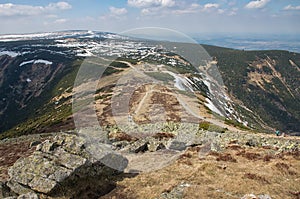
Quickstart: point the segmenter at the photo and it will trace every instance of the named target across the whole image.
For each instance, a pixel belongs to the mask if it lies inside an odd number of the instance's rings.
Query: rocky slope
[[[111,150],[100,151],[101,143],[90,143],[88,139],[79,135],[75,135],[71,132],[50,135],[46,138],[30,137],[20,137],[18,141],[23,140],[32,141],[27,151],[20,154],[21,158],[14,162],[11,167],[2,167],[2,171],[8,169],[8,178],[3,179],[0,188],[0,197],[23,198],[133,198],[208,198],[215,197],[240,198],[244,195],[252,193],[266,195],[270,198],[290,198],[297,197],[298,183],[294,183],[298,180],[300,139],[290,137],[281,137],[267,136],[263,134],[237,133],[220,133],[200,130],[192,140],[185,141],[176,139],[176,133],[159,133],[154,136],[141,139],[130,139],[123,135],[111,137],[109,145]],[[94,147],[98,148],[96,157],[91,151]],[[167,165],[157,164],[167,159],[169,158]],[[201,192],[195,190],[202,186]],[[3,154],[3,159],[10,154]],[[6,143],[2,141],[0,146]],[[206,185],[200,184],[205,181]]]

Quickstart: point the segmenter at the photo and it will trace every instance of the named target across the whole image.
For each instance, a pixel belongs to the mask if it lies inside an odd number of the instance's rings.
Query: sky
[[[293,34],[295,35],[300,33],[300,0],[65,0],[61,1],[49,0],[0,0],[0,34],[17,33],[25,33],[68,30],[89,30],[104,31],[118,33],[132,29],[146,27],[158,27],[171,29],[182,32],[189,35],[206,34],[279,34],[283,35],[288,34]]]

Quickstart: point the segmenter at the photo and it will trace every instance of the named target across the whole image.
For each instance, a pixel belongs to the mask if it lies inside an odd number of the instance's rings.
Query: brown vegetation
[[[11,166],[21,157],[25,157],[30,155],[34,150],[34,148],[29,148],[30,142],[20,142],[18,143],[10,143],[0,144],[0,181],[4,179],[7,179],[7,168]]]
[[[246,194],[252,193],[257,195],[262,194],[268,194],[273,199],[296,199],[299,195],[300,185],[299,180],[299,176],[287,171],[296,171],[300,169],[300,163],[292,154],[270,155],[274,153],[270,149],[256,148],[249,148],[241,149],[238,153],[235,149],[228,148],[224,151],[220,152],[210,152],[203,158],[199,159],[198,152],[201,146],[190,147],[185,153],[183,153],[176,162],[160,170],[147,173],[142,173],[132,178],[117,182],[117,188],[108,195],[101,197],[105,199],[118,198],[121,194],[125,198],[158,198],[163,193],[170,193],[172,190],[183,182],[190,184],[184,188],[183,199],[214,198],[222,198],[231,199],[240,198]],[[285,158],[285,163],[282,165],[282,158]]]
[[[245,178],[258,181],[259,182],[265,184],[270,184],[270,182],[263,177],[256,174],[251,173],[247,173],[244,175],[244,179]]]
[[[116,133],[110,133],[109,135],[109,139],[113,139],[115,141],[126,141],[130,142],[139,140],[137,138],[127,134],[123,132],[118,132]]]
[[[157,134],[153,135],[153,138],[161,140],[165,138],[170,139],[170,138],[174,138],[174,134],[165,132],[160,132],[162,133],[155,133]]]
[[[295,175],[298,174],[294,171],[290,170],[290,166],[285,163],[279,162],[275,164],[275,167],[280,171],[283,173],[291,175]]]
[[[210,152],[209,155],[215,156],[217,161],[221,161],[232,162],[237,162],[237,160],[230,155],[232,154],[224,153]]]
[[[249,160],[253,160],[254,161],[262,159],[261,155],[257,153],[247,152],[245,150],[241,150],[243,151],[240,151],[235,155],[240,156],[241,156]]]

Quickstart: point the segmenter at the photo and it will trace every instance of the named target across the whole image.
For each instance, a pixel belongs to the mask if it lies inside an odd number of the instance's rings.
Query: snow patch
[[[174,77],[172,78],[176,79],[173,81],[175,81],[174,86],[180,90],[185,91],[189,91],[194,92],[192,86],[189,81],[191,81],[188,78],[184,77],[182,77],[179,75],[169,71],[164,71],[162,72],[167,73],[172,76]]]
[[[41,64],[50,65],[54,63],[46,60],[42,60],[40,59],[35,61],[34,60],[34,64],[43,63]]]
[[[31,61],[26,61],[21,63],[19,66],[21,67],[27,64],[35,63],[33,62],[36,60],[29,60]]]
[[[85,50],[85,53],[77,53],[77,56],[82,57],[90,57],[94,56],[93,53],[92,53],[89,51]]]
[[[7,55],[11,57],[16,57],[21,54],[16,52],[10,51],[2,51],[1,53],[0,51],[0,56],[5,55]]]
[[[211,90],[211,83],[209,81],[205,80],[203,80],[203,82],[208,88],[210,92]]]
[[[23,62],[19,65],[20,67],[25,65],[28,64],[39,64],[39,63],[47,65],[52,65],[50,64],[54,63],[46,60],[38,59],[40,60],[31,60]]]
[[[221,112],[213,103],[210,99],[206,98],[207,103],[204,104],[212,111],[222,116],[224,116]]]

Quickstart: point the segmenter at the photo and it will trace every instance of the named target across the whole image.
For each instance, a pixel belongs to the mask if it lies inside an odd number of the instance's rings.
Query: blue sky
[[[116,33],[125,31],[129,29],[145,27],[160,27],[173,29],[188,34],[275,34],[300,34],[300,0],[80,0],[65,0],[59,1],[45,0],[41,1],[31,0],[0,0],[0,34],[38,32],[77,29],[94,30],[116,32]]]

